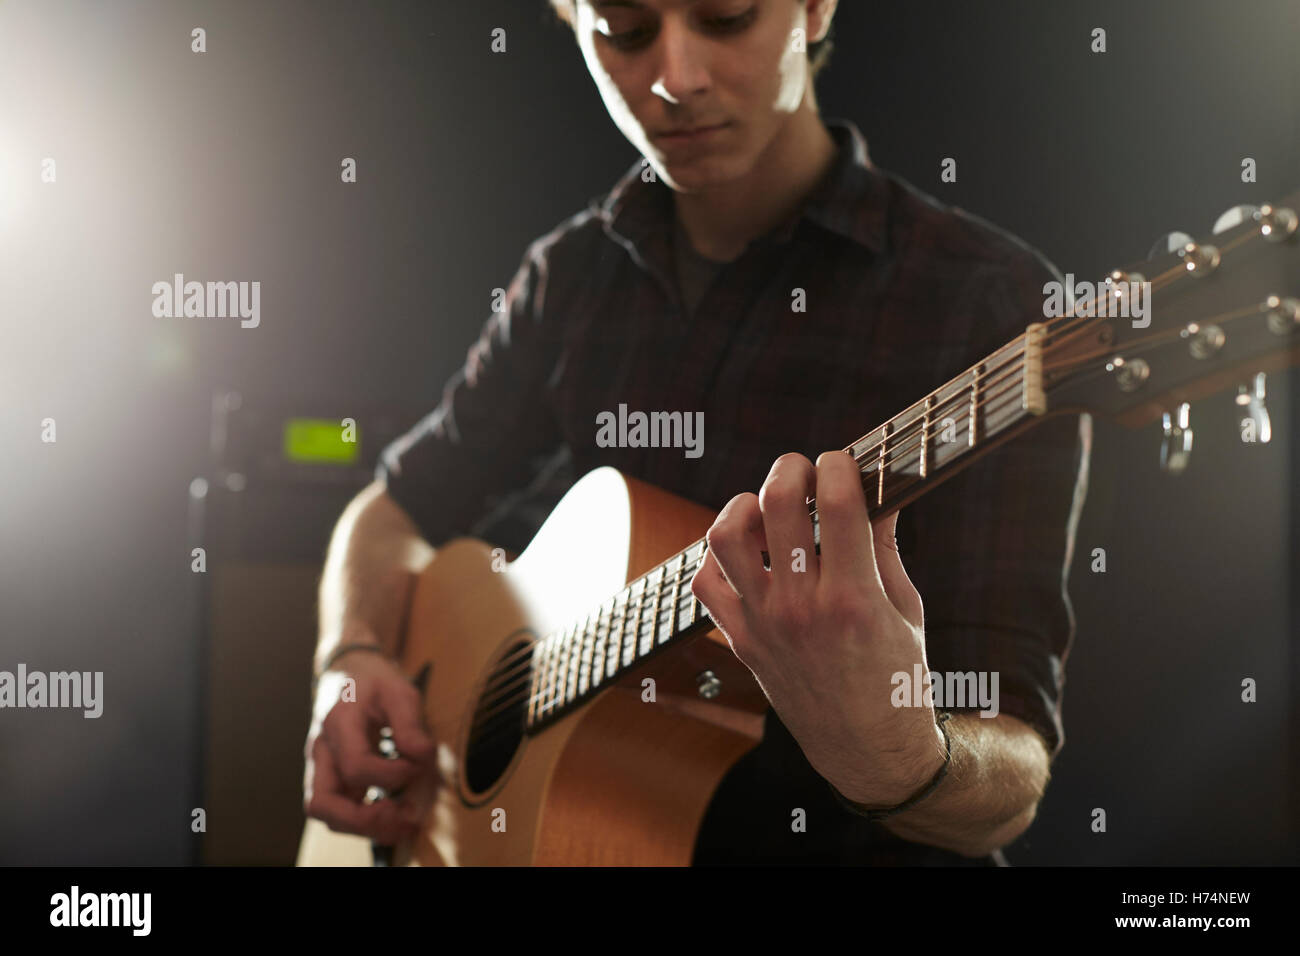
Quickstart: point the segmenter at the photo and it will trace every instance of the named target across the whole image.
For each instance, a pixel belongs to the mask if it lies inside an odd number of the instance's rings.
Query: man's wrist
[[[321,674],[335,666],[340,659],[357,651],[387,655],[388,651],[369,626],[358,622],[340,628],[332,640],[319,642],[313,670],[314,675],[318,679]]]
[[[829,781],[832,792],[840,804],[854,813],[873,819],[882,819],[904,811],[922,801],[937,789],[947,773],[951,763],[951,740],[945,724],[953,716],[948,711],[936,715],[935,723],[931,725],[938,739],[935,761],[928,763],[924,769],[924,777],[915,777],[882,799],[882,795],[878,793],[859,801],[848,797]]]

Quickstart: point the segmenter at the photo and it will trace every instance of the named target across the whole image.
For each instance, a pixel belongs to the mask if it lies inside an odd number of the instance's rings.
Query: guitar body
[[[602,467],[587,474],[564,496],[523,554],[507,565],[485,542],[463,537],[443,545],[419,579],[412,598],[401,663],[413,678],[429,664],[425,697],[426,723],[439,746],[438,767],[444,781],[416,841],[397,849],[396,862],[418,865],[689,865],[702,816],[717,786],[730,767],[761,740],[767,699],[716,628],[663,650],[539,732],[524,736],[498,773],[466,772],[471,720],[494,666],[508,654],[578,618],[671,553],[702,537],[714,519],[712,511]],[[371,846],[365,838],[331,832],[321,821],[308,820],[301,844],[298,865],[371,865]],[[710,670],[721,683],[721,693],[709,700],[699,694],[698,678]],[[654,701],[645,700],[644,679],[654,679]]]

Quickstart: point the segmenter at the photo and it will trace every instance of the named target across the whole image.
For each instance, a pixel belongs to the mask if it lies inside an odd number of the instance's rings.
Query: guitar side
[[[588,473],[563,497],[522,556],[495,572],[491,546],[470,538],[444,544],[416,584],[401,661],[403,670],[413,676],[431,664],[426,685],[426,720],[438,746],[438,766],[444,782],[414,844],[398,848],[398,862],[419,865],[687,865],[706,806],[727,770],[761,739],[767,700],[716,628],[664,650],[537,734],[525,737],[499,779],[484,787],[471,786],[465,765],[471,713],[493,664],[523,640],[540,638],[585,614],[669,554],[702,537],[714,518],[713,512],[605,467]],[[369,865],[371,845],[361,837],[333,833],[320,821],[308,820],[299,853],[299,865]],[[707,669],[721,681],[722,694],[707,701],[700,696],[696,678]],[[654,702],[643,701],[643,679],[654,678]]]

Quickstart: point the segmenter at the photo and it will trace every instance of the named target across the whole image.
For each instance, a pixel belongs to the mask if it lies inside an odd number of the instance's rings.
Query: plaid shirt
[[[634,164],[610,192],[530,245],[498,311],[491,316],[433,412],[383,452],[375,472],[432,544],[496,527],[496,542],[516,546],[526,541],[560,492],[592,468],[605,465],[718,510],[735,494],[759,489],[776,457],[795,450],[809,457],[843,447],[997,348],[1042,316],[1042,285],[1060,275],[1032,248],[972,215],[944,206],[870,164],[861,131],[845,120],[823,120],[840,149],[835,163],[795,214],[719,269],[692,316],[683,303],[674,265],[672,191]],[[927,658],[932,671],[999,672],[999,708],[1036,728],[1054,757],[1064,740],[1060,711],[1064,664],[1075,627],[1065,583],[1086,482],[1090,430],[1087,416],[1059,416],[1048,420],[968,467],[900,512],[897,536],[906,569],[924,600]],[[696,862],[970,863],[956,854],[904,841],[840,808],[775,713],[769,711],[765,740],[733,768],[714,796],[696,846]],[[697,458],[671,447],[599,447],[597,414],[630,411],[704,412],[704,453]],[[807,833],[791,833],[793,807],[808,811]],[[807,309],[794,311],[800,289]]]

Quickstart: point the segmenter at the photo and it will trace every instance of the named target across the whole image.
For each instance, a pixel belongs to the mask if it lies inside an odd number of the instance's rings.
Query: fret
[[[968,430],[968,447],[975,447],[977,440],[979,419],[978,415],[980,390],[983,368],[982,364],[976,366],[973,371],[970,389],[971,394],[970,399]]]
[[[616,596],[612,625],[609,636],[609,646],[606,653],[606,676],[610,678],[614,677],[618,671],[620,663],[620,651],[626,619],[626,615],[630,598],[630,593],[626,588]]]
[[[579,694],[581,695],[587,692],[591,686],[591,678],[595,636],[599,620],[600,610],[598,606],[590,612],[584,630],[584,643],[581,668],[579,679]]]
[[[543,637],[536,645],[534,656],[534,667],[537,677],[537,687],[532,702],[536,720],[541,720],[545,697],[547,673],[549,641]]]
[[[550,635],[543,641],[543,675],[540,689],[539,716],[543,719],[548,715],[554,701],[555,657],[557,646],[556,635]]]
[[[543,699],[543,718],[548,717],[558,703],[560,675],[560,664],[563,647],[563,633],[558,631],[551,635],[549,642],[551,646],[548,652],[548,676]]]
[[[552,673],[549,698],[547,705],[547,713],[553,712],[558,709],[562,701],[564,669],[563,667],[567,643],[565,639],[565,633],[561,631],[556,633],[553,638],[552,663]]]
[[[1029,413],[1036,416],[1044,414],[1046,410],[1046,399],[1043,387],[1042,362],[1042,348],[1047,326],[1043,323],[1033,323],[1027,327],[1024,337],[1024,354],[1020,369],[1023,386],[1022,406]]]
[[[693,602],[693,595],[689,588],[689,581],[684,579],[695,574],[701,562],[694,554],[698,551],[702,559],[702,544],[699,542],[684,551],[683,580],[677,603],[676,630],[680,632],[691,626],[695,622]]]
[[[699,619],[704,606],[692,595],[692,599],[690,603],[690,622],[693,626]],[[697,570],[704,562],[708,548],[707,541],[702,540],[695,545],[698,549],[698,556],[696,560],[696,568]]]
[[[685,566],[685,553],[678,553],[669,563],[667,567],[673,569],[672,576],[672,587],[671,596],[660,618],[660,627],[659,634],[656,644],[666,643],[675,633],[679,597],[682,585],[682,579]]]
[[[649,613],[643,615],[638,627],[638,647],[637,654],[638,658],[646,656],[653,648],[664,573],[663,565],[657,567],[647,575],[647,587],[652,589],[652,598],[649,605]]]
[[[675,629],[679,634],[694,623],[694,609],[693,605],[694,597],[688,588],[684,587],[675,602]]]
[[[629,620],[625,621],[625,632],[623,636],[623,644],[621,656],[621,667],[625,668],[631,665],[635,659],[636,645],[638,634],[639,621],[644,599],[646,582],[644,578],[639,578],[631,585],[631,593],[629,597],[629,607],[633,598],[635,598],[635,611],[629,616]],[[627,622],[631,624],[630,628],[626,627]]]
[[[575,624],[570,624],[562,633],[559,643],[558,666],[556,666],[555,683],[555,706],[564,706],[564,698],[568,688],[569,660],[573,655],[573,633],[576,629]]]
[[[606,602],[599,610],[593,650],[593,657],[591,669],[591,684],[593,688],[601,683],[604,675],[605,655],[605,647],[612,619],[612,602]]]
[[[886,472],[888,440],[892,430],[892,422],[887,422],[882,426],[877,463],[877,507],[884,503],[884,485]]]
[[[983,364],[980,404],[980,440],[989,439],[1033,413],[1033,408],[1025,408],[1026,388],[1022,347],[1025,339],[1021,337],[989,356]]]
[[[933,394],[933,409],[931,423],[931,439],[928,450],[927,470],[928,476],[932,476],[968,450],[962,433],[969,411],[969,392],[972,380],[972,371],[967,371],[947,383]]]
[[[592,659],[592,644],[599,611],[598,609],[587,616],[583,629],[582,647],[578,677],[578,688],[577,692],[579,696],[585,694],[590,685],[590,679]]]
[[[531,650],[529,669],[530,670],[527,714],[526,725],[531,726],[537,721],[537,701],[541,680],[541,673],[539,667],[540,660],[539,655],[544,643],[539,641],[534,643]]]
[[[589,617],[583,619],[577,627],[573,642],[574,646],[571,656],[570,675],[567,687],[566,702],[572,702],[585,688],[585,681],[582,674],[584,664],[583,659],[587,652],[587,630],[589,622]]]
[[[930,439],[930,416],[934,406],[935,399],[933,393],[925,398],[922,416],[920,456],[919,463],[919,477],[925,479],[928,475],[928,459]]]

